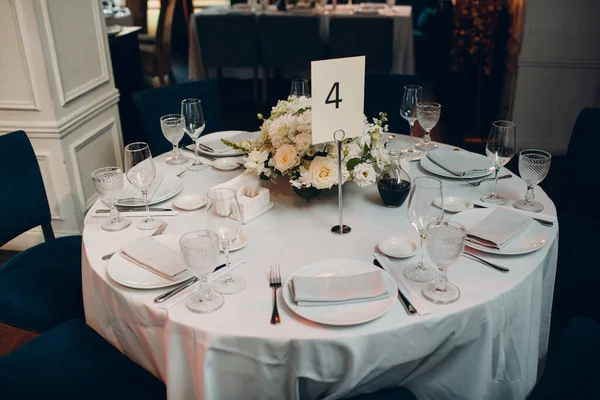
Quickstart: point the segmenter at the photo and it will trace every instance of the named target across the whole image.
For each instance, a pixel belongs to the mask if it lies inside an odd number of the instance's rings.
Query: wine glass
[[[146,218],[138,223],[136,227],[142,230],[150,230],[158,228],[163,222],[163,219],[151,217],[148,201],[148,190],[156,175],[156,170],[148,144],[143,142],[136,142],[130,144],[125,147],[125,152],[124,157],[127,180],[143,194],[146,213]]]
[[[431,280],[436,276],[436,272],[434,268],[424,263],[424,242],[427,236],[427,228],[430,223],[442,221],[443,215],[443,203],[442,182],[436,178],[426,176],[422,176],[414,179],[408,201],[408,219],[416,230],[420,237],[421,246],[420,255],[420,261],[415,265],[406,267],[402,272],[408,279],[418,282],[426,282]],[[438,208],[434,203],[435,199],[440,199],[441,204]]]
[[[121,169],[117,167],[105,167],[93,171],[91,175],[94,187],[102,201],[108,204],[110,211],[110,221],[101,226],[103,230],[110,231],[119,231],[125,229],[131,224],[131,220],[125,217],[121,217],[118,210],[116,208],[116,204],[121,196],[124,188],[124,184],[123,173]]]
[[[168,114],[160,118],[161,128],[163,134],[168,141],[173,144],[172,156],[166,159],[165,162],[170,165],[180,165],[188,162],[188,158],[182,155],[181,154],[178,145],[184,134],[184,125],[185,121],[182,115],[178,114]]]
[[[205,128],[205,122],[202,109],[201,101],[198,99],[186,99],[181,102],[181,114],[185,119],[184,128],[185,132],[191,137],[194,142],[195,155],[195,159],[192,164],[188,165],[187,169],[193,171],[198,171],[207,167],[200,161],[198,154],[198,145],[197,141]]]
[[[187,299],[186,304],[189,309],[195,312],[202,313],[210,313],[215,311],[223,305],[224,301],[223,296],[213,291],[208,284],[208,277],[212,272],[217,263],[217,259],[219,252],[219,240],[217,236],[214,232],[206,230],[191,231],[180,238],[180,248],[187,266],[191,270],[197,275],[200,280],[200,285],[198,291]]]
[[[493,123],[488,139],[486,149],[486,154],[495,168],[495,180],[493,192],[485,195],[481,197],[481,201],[498,205],[502,205],[508,202],[506,198],[497,194],[497,189],[498,175],[501,168],[508,163],[515,153],[516,143],[516,125],[510,121],[500,120]]]
[[[290,92],[291,96],[299,97],[303,96],[310,97],[310,91],[309,80],[305,78],[297,78],[292,80]]]
[[[534,187],[540,183],[547,175],[549,171],[551,162],[551,154],[542,150],[530,149],[520,151],[519,162],[519,173],[521,177],[527,184],[527,191],[523,199],[512,203],[515,208],[533,212],[541,212],[544,208],[540,202],[534,201],[535,196],[534,191]]]
[[[412,156],[416,156],[420,152],[415,147],[413,134],[415,122],[417,119],[416,105],[422,100],[422,86],[408,85],[404,86],[404,90],[401,103],[400,114],[403,118],[407,120],[410,126],[410,147],[402,151]]]
[[[439,120],[441,112],[441,104],[433,102],[422,102],[417,104],[417,118],[421,126],[425,131],[424,138],[415,146],[422,151],[429,151],[439,147],[433,143],[432,144],[430,135],[431,131],[437,124]]]
[[[217,234],[220,245],[224,253],[226,260],[226,272],[221,280],[214,285],[214,289],[218,292],[224,294],[231,294],[236,293],[244,289],[246,285],[246,280],[242,277],[238,275],[232,275],[230,268],[229,251],[232,243],[239,235],[241,230],[240,211],[235,190],[227,188],[220,188],[216,189],[211,189],[208,194],[209,206],[207,210],[208,228]]]
[[[426,246],[427,252],[432,261],[438,268],[438,273],[435,280],[425,285],[422,290],[423,296],[428,300],[434,303],[441,304],[448,304],[457,300],[460,296],[460,290],[454,285],[448,282],[447,275],[447,269],[457,261],[461,255],[464,249],[467,231],[463,225],[453,222],[436,222],[429,225],[427,231],[427,241]]]

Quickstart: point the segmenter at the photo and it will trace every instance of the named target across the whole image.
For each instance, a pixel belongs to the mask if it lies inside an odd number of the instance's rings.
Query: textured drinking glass
[[[439,179],[425,176],[421,176],[414,179],[408,201],[408,220],[417,231],[420,237],[421,246],[420,253],[420,261],[415,265],[406,267],[402,272],[408,279],[418,282],[426,282],[431,280],[436,276],[436,272],[434,268],[424,263],[424,242],[427,236],[427,228],[430,223],[442,221],[443,215],[443,202],[442,183]],[[433,204],[435,199],[441,199],[442,204],[438,207]]]
[[[219,239],[220,245],[224,253],[226,260],[226,272],[221,280],[214,285],[214,289],[218,292],[224,294],[231,294],[236,293],[244,289],[246,285],[246,280],[242,277],[238,275],[232,275],[230,268],[229,251],[232,243],[239,235],[241,230],[240,213],[239,205],[237,200],[236,193],[233,189],[224,188],[220,189],[211,189],[208,194],[209,206],[207,209],[207,215],[208,229],[216,233]]]
[[[166,163],[170,165],[180,165],[188,162],[188,158],[181,154],[178,145],[184,134],[184,126],[185,120],[181,114],[169,114],[160,118],[161,128],[162,132],[165,137],[173,146],[172,156],[166,159]]]
[[[121,196],[124,188],[124,184],[123,173],[119,167],[106,167],[93,171],[91,175],[94,187],[101,200],[108,204],[110,211],[110,221],[103,225],[102,228],[107,231],[119,231],[125,229],[131,224],[131,220],[125,217],[121,217],[115,206]]]
[[[191,231],[180,238],[180,248],[187,266],[200,280],[199,290],[188,298],[186,302],[187,307],[194,312],[203,313],[210,313],[220,308],[224,302],[223,296],[213,291],[208,284],[208,277],[216,266],[219,252],[219,240],[217,236],[214,232],[206,230]]]
[[[486,149],[486,154],[495,168],[495,178],[494,189],[491,194],[487,194],[481,197],[481,201],[493,204],[502,205],[508,202],[506,198],[497,194],[497,189],[498,175],[501,168],[508,163],[515,153],[516,145],[516,125],[510,121],[500,120],[493,123],[488,139]]]
[[[386,0],[387,5],[390,10],[395,6],[396,1],[394,0]]]
[[[416,144],[416,148],[422,151],[429,151],[438,147],[436,144],[432,143],[430,134],[432,129],[437,125],[441,114],[441,104],[433,102],[422,102],[417,104],[417,118],[421,126],[425,131],[424,137],[420,142]]]
[[[156,175],[156,170],[148,144],[143,142],[130,143],[125,147],[124,158],[127,180],[143,194],[146,213],[146,217],[135,226],[142,230],[150,230],[158,228],[162,224],[163,220],[159,218],[152,217],[150,213],[148,201],[148,190]]]
[[[447,273],[447,269],[457,261],[463,252],[466,238],[466,229],[460,224],[453,222],[438,222],[429,225],[427,231],[426,249],[430,258],[438,268],[438,273],[434,281],[425,285],[422,290],[423,296],[428,300],[434,303],[441,304],[447,304],[456,301],[460,296],[460,291],[456,286],[448,282]]]
[[[310,89],[309,80],[305,78],[297,78],[292,80],[290,92],[291,96],[299,97],[301,96],[310,97]]]
[[[205,122],[200,99],[186,99],[181,102],[181,114],[184,118],[184,131],[190,136],[194,142],[195,155],[195,159],[192,164],[188,165],[187,169],[193,171],[198,171],[207,167],[200,161],[198,154],[198,145],[197,141],[205,128]]]
[[[416,107],[422,98],[422,86],[408,85],[404,87],[402,99],[401,101],[400,114],[403,118],[407,120],[410,126],[410,147],[402,151],[412,156],[416,156],[419,152],[415,147],[413,134],[415,121],[417,120],[417,112]]]
[[[523,200],[516,201],[513,205],[515,208],[533,212],[541,212],[544,208],[542,204],[534,200],[535,196],[534,191],[535,186],[545,179],[549,171],[551,162],[551,154],[542,150],[528,149],[520,152],[518,169],[520,175],[527,185],[527,191]]]

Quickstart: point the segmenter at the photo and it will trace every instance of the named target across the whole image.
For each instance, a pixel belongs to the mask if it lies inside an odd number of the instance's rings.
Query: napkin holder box
[[[231,180],[213,187],[216,188],[229,188],[235,190],[241,213],[239,220],[244,224],[246,224],[273,208],[274,204],[270,200],[270,190],[261,187],[257,196],[253,197],[249,197],[245,195],[245,186],[250,182],[248,181],[259,177],[250,175],[250,172],[245,172]]]

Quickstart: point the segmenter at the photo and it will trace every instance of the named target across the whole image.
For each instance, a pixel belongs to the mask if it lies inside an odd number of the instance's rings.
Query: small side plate
[[[457,213],[465,211],[473,208],[474,204],[469,200],[464,198],[452,196],[447,196],[443,198],[443,207],[444,211],[451,213]],[[439,197],[438,199],[434,200],[434,205],[439,208],[443,208]]]
[[[207,201],[206,196],[198,194],[193,194],[191,195],[187,195],[179,197],[174,201],[173,205],[179,209],[188,211],[192,211],[201,208],[205,205]]]
[[[231,158],[219,158],[214,161],[213,162],[213,168],[224,171],[228,171],[237,169],[241,167],[240,163],[242,159],[235,157],[237,158],[233,158],[229,157]]]
[[[378,247],[381,252],[390,257],[397,258],[406,258],[411,257],[417,253],[419,249],[418,244],[411,240],[405,237],[395,237],[383,240],[378,243]]]

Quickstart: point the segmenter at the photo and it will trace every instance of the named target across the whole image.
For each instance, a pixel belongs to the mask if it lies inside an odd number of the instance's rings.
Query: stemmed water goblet
[[[502,205],[508,202],[506,198],[497,194],[497,189],[498,175],[501,168],[511,160],[515,152],[516,146],[516,125],[510,121],[501,120],[493,122],[486,146],[486,155],[491,160],[495,170],[495,180],[493,192],[485,195],[481,197],[481,201],[498,205]]]
[[[290,90],[290,95],[297,97],[305,96],[306,97],[310,97],[310,89],[309,80],[305,78],[294,78],[292,82]]]
[[[198,154],[198,140],[205,127],[205,122],[201,102],[199,99],[195,99],[186,99],[181,102],[181,114],[184,118],[184,129],[186,133],[194,141],[195,159],[192,164],[188,165],[187,169],[193,171],[198,171],[207,167],[200,160]]]
[[[121,196],[124,188],[124,184],[123,173],[121,169],[117,167],[105,167],[93,171],[91,175],[94,187],[101,200],[108,204],[110,211],[110,221],[101,226],[103,230],[110,231],[119,231],[125,229],[131,224],[131,220],[125,217],[121,217],[118,210],[116,208],[116,204]]]
[[[246,285],[246,281],[242,276],[231,274],[229,255],[231,244],[239,235],[241,231],[240,210],[235,190],[227,188],[220,188],[216,189],[211,189],[208,194],[209,204],[207,211],[207,215],[208,229],[216,233],[221,247],[224,253],[226,261],[226,272],[220,281],[214,284],[214,290],[223,294],[231,294],[236,293],[244,289]]]
[[[415,148],[413,132],[414,134],[414,125],[417,119],[417,112],[416,107],[422,98],[422,87],[415,85],[408,85],[404,87],[402,99],[401,101],[400,114],[404,119],[406,119],[410,126],[410,148],[401,151],[411,156],[416,156],[420,152]]]
[[[421,176],[414,179],[408,201],[408,219],[419,235],[421,244],[420,255],[420,261],[415,265],[409,266],[404,269],[403,273],[408,279],[418,282],[426,282],[432,280],[436,275],[436,271],[433,267],[429,266],[424,263],[424,242],[427,236],[427,228],[430,223],[442,221],[443,215],[443,202],[442,183],[439,179],[425,176]],[[433,202],[438,199],[442,202],[438,208]]]
[[[180,165],[188,162],[188,158],[182,155],[179,149],[178,145],[184,134],[184,126],[185,120],[181,114],[168,114],[160,118],[161,128],[163,134],[168,141],[173,144],[172,156],[166,159],[165,162],[170,165]]]
[[[438,147],[437,145],[431,142],[431,131],[437,124],[440,118],[441,112],[441,104],[433,102],[422,102],[417,104],[417,118],[421,126],[425,131],[424,136],[420,142],[416,144],[416,148],[422,151],[429,151]]]
[[[124,157],[127,180],[143,194],[146,213],[146,218],[138,223],[136,227],[142,230],[150,230],[158,228],[162,224],[163,220],[159,218],[152,217],[150,212],[148,200],[148,190],[156,175],[156,170],[148,144],[143,142],[136,142],[130,144],[125,147]]]
[[[535,201],[534,189],[547,175],[549,171],[551,162],[551,154],[542,150],[532,149],[528,149],[520,152],[518,169],[520,175],[527,185],[527,191],[523,199],[512,203],[515,208],[533,212],[541,212],[544,208],[540,202]]]
[[[434,281],[427,284],[422,288],[422,293],[425,298],[430,301],[439,304],[447,304],[456,301],[460,296],[460,290],[454,285],[448,282],[447,273],[447,269],[457,261],[463,252],[467,233],[465,227],[456,222],[435,222],[429,225],[427,229],[427,234],[426,249],[430,258],[438,268],[438,272]]]
[[[208,277],[212,272],[217,263],[217,259],[219,252],[219,240],[217,236],[214,232],[206,230],[199,230],[190,232],[182,236],[179,243],[187,267],[196,274],[200,280],[200,285],[198,291],[190,296],[186,302],[187,307],[194,312],[203,313],[210,313],[215,311],[223,305],[224,301],[223,296],[213,291],[208,284]]]

